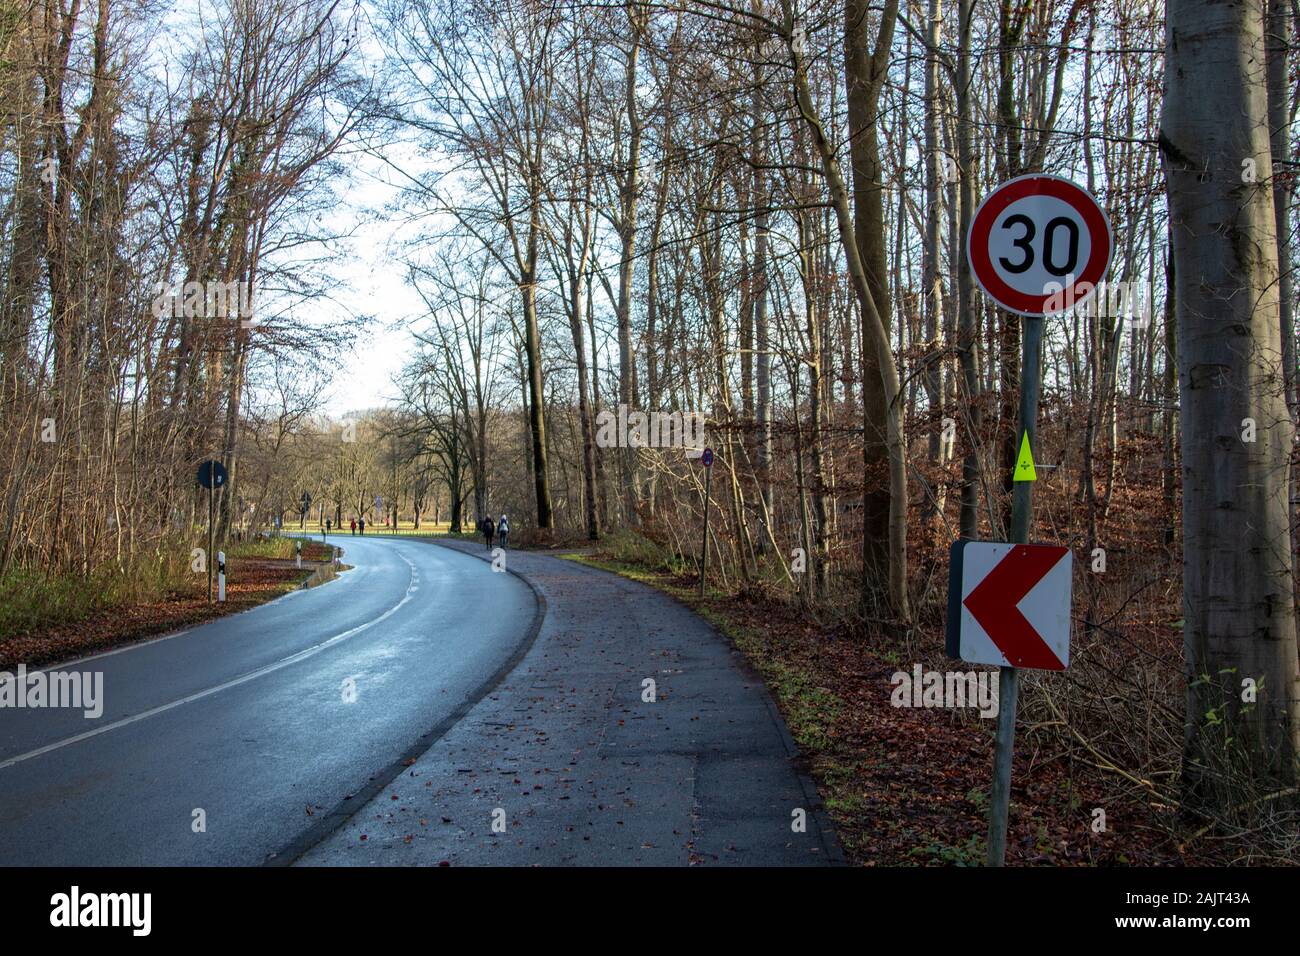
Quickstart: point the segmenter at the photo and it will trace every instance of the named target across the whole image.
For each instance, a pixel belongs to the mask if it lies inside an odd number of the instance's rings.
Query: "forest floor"
[[[919,664],[926,670],[964,669],[940,654],[930,660],[916,645],[943,648],[941,632],[903,648],[814,622],[796,606],[752,595],[712,593],[700,599],[694,575],[678,575],[603,555],[574,558],[663,589],[707,619],[736,646],[767,681],[806,760],[836,826],[848,860],[859,865],[983,865],[986,852],[987,814],[996,719],[982,719],[972,710],[891,706],[894,674]],[[1040,759],[1040,750],[1018,739],[1006,860],[1013,865],[1176,865],[1221,862],[1178,846],[1167,810],[1140,795],[1127,795],[1087,761]],[[1094,832],[1098,806],[1106,810],[1106,831]]]
[[[304,542],[302,568],[296,568],[294,559],[264,556],[265,548],[251,547],[241,556],[239,545],[232,546],[227,562],[227,598],[224,603],[207,603],[206,575],[196,574],[194,584],[173,590],[157,599],[100,605],[74,618],[36,627],[0,637],[0,670],[11,670],[20,663],[35,667],[77,658],[194,626],[263,604],[302,586],[314,573],[330,564],[333,548],[320,542]]]

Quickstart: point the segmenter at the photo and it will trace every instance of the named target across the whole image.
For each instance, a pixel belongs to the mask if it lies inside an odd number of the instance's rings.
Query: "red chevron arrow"
[[[1063,671],[1064,665],[1020,611],[1017,605],[1068,552],[1066,547],[1018,544],[998,562],[962,602],[1012,666]]]

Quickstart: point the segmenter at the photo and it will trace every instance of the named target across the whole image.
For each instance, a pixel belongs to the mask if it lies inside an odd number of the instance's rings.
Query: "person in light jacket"
[[[497,534],[500,545],[503,549],[507,547],[507,542],[510,529],[507,516],[503,513],[500,518],[497,528]]]

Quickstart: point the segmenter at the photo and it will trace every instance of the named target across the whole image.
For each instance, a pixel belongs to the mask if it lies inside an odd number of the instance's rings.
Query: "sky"
[[[323,410],[333,417],[394,402],[399,395],[392,381],[412,352],[411,328],[418,327],[423,307],[417,296],[402,279],[403,267],[388,243],[390,227],[377,223],[363,226],[355,240],[356,258],[344,260],[333,272],[345,285],[337,295],[340,314],[371,314],[377,319],[339,359]]]
[[[357,151],[350,151],[341,159],[348,171],[347,181],[334,184],[341,202],[323,225],[346,238],[340,246],[345,251],[328,269],[329,276],[339,284],[321,313],[325,321],[349,320],[356,316],[373,316],[353,345],[338,356],[335,375],[320,408],[335,419],[349,413],[394,403],[400,397],[393,381],[411,355],[414,342],[411,332],[427,323],[426,308],[417,293],[406,282],[402,243],[414,237],[415,228],[404,225],[401,213],[388,208],[397,197],[402,175],[388,164],[396,162],[410,170],[426,161],[409,143],[391,142],[383,144],[386,160]],[[359,44],[360,59],[352,65],[365,72],[377,70],[383,54],[373,40]]]

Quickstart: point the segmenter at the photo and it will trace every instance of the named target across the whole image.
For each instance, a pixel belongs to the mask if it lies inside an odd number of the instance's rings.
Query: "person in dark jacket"
[[[484,535],[486,544],[486,549],[491,551],[495,527],[494,523],[489,516],[484,516],[480,521],[478,525],[479,531]]]

